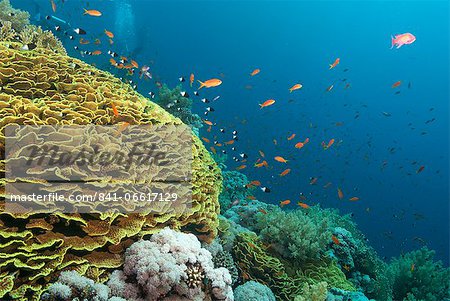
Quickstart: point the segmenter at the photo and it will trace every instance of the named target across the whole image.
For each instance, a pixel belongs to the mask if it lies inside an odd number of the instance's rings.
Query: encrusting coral
[[[245,187],[249,182],[245,175],[237,171],[225,171],[222,173],[223,181],[223,188],[221,193],[219,196],[219,201],[221,208],[221,213],[223,213],[230,208],[233,202],[240,202],[244,201],[249,194],[249,189]]]
[[[141,237],[157,232],[167,226],[196,234],[202,240],[210,241],[216,236],[218,222],[217,217],[219,212],[218,197],[221,187],[221,172],[198,138],[192,134],[192,173],[191,178],[192,200],[189,204],[190,209],[179,213],[170,211],[150,214],[69,214],[57,213],[49,215],[0,213],[0,298],[28,300],[37,300],[49,281],[55,281],[59,271],[74,269],[81,274],[100,282],[107,280],[109,271],[119,268],[122,264],[122,255],[126,248]],[[0,41],[0,130],[0,145],[5,145],[4,127],[9,124],[54,125],[112,125],[126,122],[132,125],[182,125],[181,121],[137,93],[129,86],[118,79],[79,60],[67,56],[61,51],[54,51],[42,37],[42,45],[48,45],[30,50],[23,50],[23,43],[14,41]],[[0,179],[0,198],[5,199],[5,177]],[[0,170],[5,173],[5,161],[3,148]],[[28,31],[27,24],[15,25],[11,27]],[[120,112],[120,116],[115,115],[111,106],[112,101]]]
[[[129,301],[150,301],[174,299],[174,297],[195,301],[218,300],[234,301],[231,286],[231,276],[226,268],[214,268],[211,253],[202,247],[197,238],[193,235],[174,231],[167,228],[152,236],[150,240],[136,242],[126,251],[123,271],[118,270],[113,272],[108,284],[113,294],[125,298]]]

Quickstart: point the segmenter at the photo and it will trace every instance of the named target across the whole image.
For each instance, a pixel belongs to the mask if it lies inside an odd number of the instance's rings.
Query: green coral
[[[434,261],[435,252],[424,247],[419,250],[407,253],[399,258],[394,258],[389,265],[388,274],[393,286],[393,300],[415,301],[417,300],[426,301],[441,301],[450,298],[450,269],[442,267],[442,262],[438,261]]]
[[[191,127],[194,132],[198,135],[198,131],[202,126],[202,121],[200,117],[192,112],[192,101],[189,97],[184,97],[180,94],[182,93],[181,85],[179,85],[173,89],[169,89],[169,87],[165,84],[159,89],[158,96],[156,102],[167,111],[176,117],[180,118],[183,122]]]
[[[11,23],[11,27],[14,31],[19,32],[26,26],[30,24],[29,19],[30,16],[29,13],[21,10],[12,8],[9,0],[2,0],[0,3],[0,21],[2,22],[7,21]]]
[[[351,282],[347,280],[345,275],[340,269],[335,262],[327,258],[322,258],[322,259],[301,264],[301,269],[297,273],[297,278],[302,280],[302,282],[312,284],[318,284],[322,282],[326,282],[329,288],[337,288],[342,289],[348,291],[354,291],[356,290],[354,286]]]
[[[303,261],[310,259],[319,259],[324,253],[332,235],[330,229],[331,221],[319,214],[315,214],[312,210],[307,211],[301,209],[288,212],[284,211],[277,207],[275,207],[266,214],[260,215],[255,226],[257,231],[265,243],[271,244],[272,248],[283,257]]]
[[[302,290],[302,294],[295,297],[294,301],[325,301],[327,296],[327,283],[325,282],[318,282],[320,283],[310,285],[310,284],[306,283],[303,285]]]
[[[219,201],[221,208],[221,213],[223,213],[230,208],[232,203],[237,200],[242,201],[249,195],[248,190],[246,186],[249,182],[245,174],[235,171],[222,171],[223,183],[223,188],[221,193],[219,196]]]
[[[292,300],[292,298],[300,293],[300,280],[290,277],[287,273],[284,265],[279,259],[267,253],[265,248],[254,233],[243,233],[237,236],[233,250],[233,254],[243,279],[245,281],[253,280],[263,284],[271,288],[271,289],[278,299],[283,300]]]

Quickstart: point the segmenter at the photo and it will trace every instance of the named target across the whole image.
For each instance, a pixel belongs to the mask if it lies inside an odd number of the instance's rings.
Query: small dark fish
[[[79,35],[85,35],[86,33],[86,31],[80,28],[76,28],[75,30],[74,28],[74,32],[78,34]]]
[[[22,46],[21,50],[23,50],[27,51],[35,49],[37,46],[35,44],[31,43],[27,44],[26,44]]]
[[[233,135],[237,135],[238,133],[235,129],[232,133]]]
[[[220,127],[220,132],[223,133],[225,132],[225,129],[221,128]]]
[[[180,92],[180,95],[183,97],[189,98],[189,94],[185,91],[181,91],[183,92]]]
[[[434,119],[436,118],[432,118],[432,119],[426,121],[425,124],[428,124],[436,120]]]
[[[60,31],[61,27],[59,26],[55,26],[55,31]]]
[[[392,115],[390,113],[386,112],[382,112],[383,115],[387,117],[391,117]]]
[[[425,131],[421,132],[421,135],[424,135],[429,134]]]
[[[237,149],[234,147],[230,148],[234,151]]]
[[[400,94],[401,91],[398,91],[394,93],[397,95]]]
[[[350,69],[346,68],[342,71],[345,72],[350,71],[348,70]]]
[[[418,170],[416,172],[417,174],[423,171],[425,167],[426,166],[421,165],[423,166],[420,166]]]
[[[69,37],[70,40],[74,40],[74,38],[71,34]]]
[[[148,93],[151,98],[153,99],[155,97],[155,93],[154,93],[150,91],[149,93]]]
[[[199,96],[199,92],[198,91],[194,91],[193,93],[195,96]]]
[[[222,150],[222,153],[225,154],[226,154],[226,150]]]
[[[270,189],[267,187],[261,187],[261,190],[266,193],[270,193]]]
[[[433,111],[435,109],[433,107],[429,109],[429,111]]]
[[[200,100],[204,103],[209,103],[210,102],[207,98],[203,98]]]
[[[215,111],[212,107],[208,107],[205,109],[209,112],[214,112]]]
[[[185,82],[185,78],[183,77],[179,77],[179,81],[181,82]]]
[[[248,158],[248,156],[244,153],[242,153],[238,155],[240,156],[240,157],[244,159]]]

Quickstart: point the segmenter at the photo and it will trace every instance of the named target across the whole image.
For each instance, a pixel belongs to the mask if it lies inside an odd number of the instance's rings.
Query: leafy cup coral
[[[47,215],[30,213],[21,215],[0,211],[0,298],[28,300],[37,300],[49,281],[55,280],[61,270],[73,269],[97,281],[105,281],[110,270],[119,268],[122,264],[122,254],[128,246],[143,236],[155,233],[167,226],[196,234],[202,240],[211,241],[217,233],[218,197],[221,187],[221,177],[220,172],[207,150],[196,136],[192,134],[192,200],[188,203],[190,209],[182,213],[169,210],[160,213],[144,214],[68,214],[58,213]],[[137,93],[129,86],[118,79],[79,60],[71,58],[62,53],[42,47],[29,51],[21,50],[22,42],[0,42],[0,130],[0,146],[5,144],[4,127],[9,124],[22,125],[110,125],[126,123],[133,125],[182,125],[181,121]],[[0,208],[4,204],[6,180],[3,176],[0,180]],[[3,153],[0,159],[0,170],[5,173],[5,158]],[[120,117],[114,114],[111,103],[117,107]]]

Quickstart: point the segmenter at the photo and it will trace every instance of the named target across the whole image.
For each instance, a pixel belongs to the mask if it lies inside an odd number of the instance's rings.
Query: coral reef
[[[270,288],[262,284],[255,281],[249,281],[244,284],[237,287],[234,292],[235,301],[274,301],[276,300],[274,295]]]
[[[60,54],[66,54],[66,50],[60,41],[55,37],[51,31],[43,31],[41,27],[29,24],[29,15],[28,13],[11,7],[9,0],[4,0],[0,2],[0,41],[8,42],[9,46],[17,49],[21,49],[24,47],[32,47],[31,45],[40,48],[45,48]]]
[[[4,22],[5,21],[10,22],[11,26],[12,29],[16,32],[20,32],[25,27],[30,24],[29,19],[29,13],[21,10],[12,8],[9,0],[3,0],[1,1],[0,2],[0,22]]]
[[[159,89],[158,96],[156,102],[167,111],[176,117],[180,118],[185,124],[189,125],[196,134],[198,136],[199,129],[203,126],[201,118],[196,114],[192,113],[192,101],[190,98],[182,96],[181,84],[173,89],[169,89],[167,85],[163,83],[163,86]]]
[[[327,297],[327,283],[325,282],[319,282],[319,283],[311,285],[305,283],[302,288],[302,294],[295,297],[294,301],[325,301]]]
[[[286,212],[276,207],[264,214],[259,215],[255,227],[257,232],[265,243],[270,244],[275,251],[285,258],[292,258],[299,261],[305,261],[309,259],[318,259],[324,253],[332,235],[330,229],[330,221],[325,218],[314,218],[318,215],[311,214],[312,210],[307,213],[303,210],[297,210],[290,212]]]
[[[221,209],[222,214],[231,207],[232,203],[236,201],[243,202],[249,194],[248,189],[246,186],[249,182],[246,176],[240,172],[234,171],[222,171],[223,183],[223,188],[221,193],[219,196],[219,201]]]
[[[226,250],[224,250],[219,237],[217,237],[213,242],[209,244],[205,243],[202,246],[211,253],[213,262],[215,268],[223,267],[227,269],[231,276],[233,286],[237,282],[238,278],[238,271],[233,258],[230,252]]]
[[[363,293],[359,292],[351,292],[340,289],[339,289],[334,288],[330,289],[327,295],[327,301],[369,301],[369,300]],[[390,299],[376,299],[379,300],[387,301]]]
[[[290,300],[301,293],[301,280],[290,277],[287,273],[285,267],[280,260],[266,252],[265,248],[254,233],[242,233],[237,236],[233,250],[233,255],[244,281],[252,280],[263,284],[271,288],[271,289],[278,299],[283,300]]]
[[[233,294],[231,288],[231,276],[226,268],[214,268],[211,254],[206,249],[202,248],[200,243],[194,235],[174,231],[167,228],[152,236],[150,240],[136,242],[126,251],[123,271],[116,271],[112,274],[108,284],[114,294],[125,298],[130,301],[138,301],[167,300],[162,298],[178,296],[190,300],[233,300]]]
[[[66,301],[79,300],[102,301],[128,301],[116,296],[112,296],[109,288],[103,284],[96,283],[92,280],[82,276],[74,271],[65,271],[60,274],[57,282],[50,285],[45,293],[41,297],[41,301]]]
[[[217,233],[218,197],[221,187],[220,171],[198,138],[192,135],[192,199],[189,210],[179,213],[168,212],[159,214],[114,214],[110,215],[88,214],[68,214],[56,213],[51,215],[25,214],[20,216],[4,212],[0,213],[0,284],[0,297],[27,300],[36,300],[49,281],[55,280],[61,270],[74,269],[80,273],[100,282],[107,280],[109,270],[120,268],[123,260],[121,255],[129,245],[141,237],[154,233],[167,226],[196,234],[200,239],[210,241]],[[16,42],[0,42],[0,88],[0,144],[4,145],[4,127],[9,124],[60,125],[84,125],[88,124],[111,125],[126,122],[132,125],[178,125],[182,122],[137,93],[130,87],[106,72],[101,71],[81,61],[51,50],[39,47],[31,51],[20,50],[23,44]],[[0,197],[5,198],[5,178],[0,178]],[[121,114],[116,117],[111,107],[112,101]],[[0,159],[0,170],[5,171],[5,157]]]
[[[438,301],[450,299],[450,268],[443,268],[441,261],[434,261],[435,252],[425,247],[418,250],[407,253],[399,258],[395,258],[390,262],[388,270],[388,276],[392,283],[393,289],[393,299],[398,300],[419,301],[417,300],[430,301]]]

